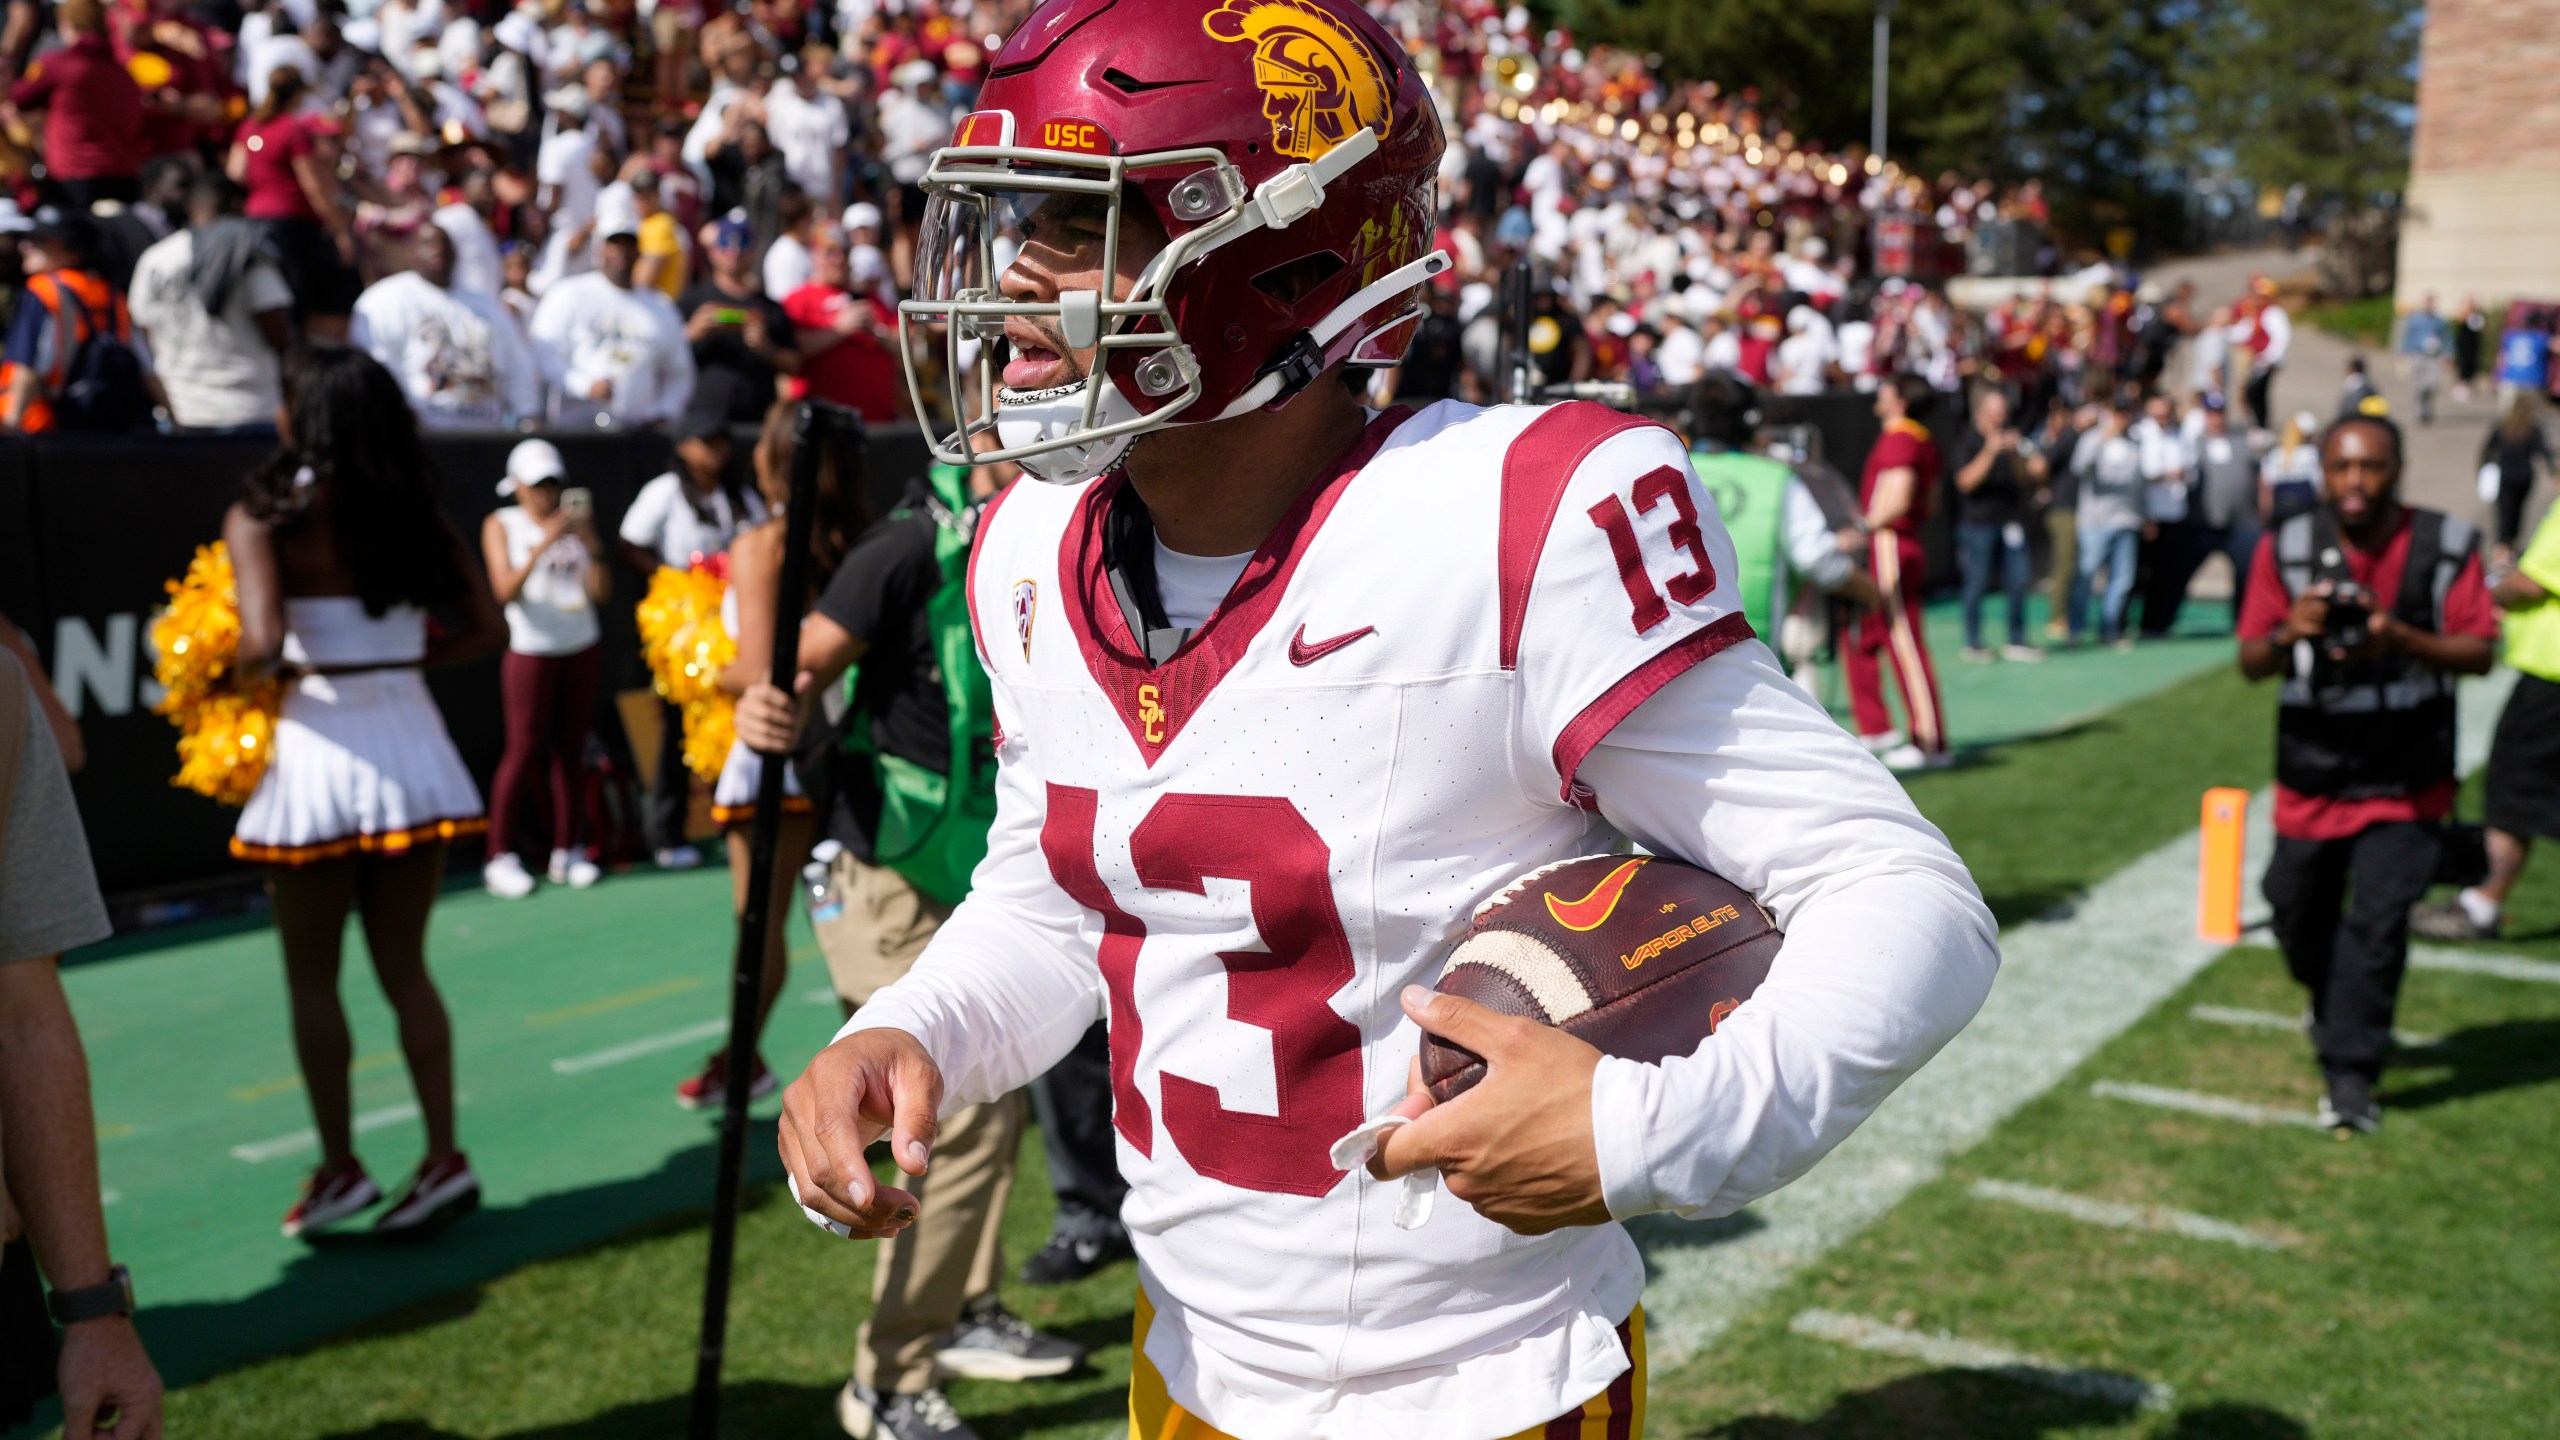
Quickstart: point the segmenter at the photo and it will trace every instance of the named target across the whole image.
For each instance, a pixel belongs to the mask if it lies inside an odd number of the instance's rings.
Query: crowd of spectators
[[[723,7],[687,0],[62,0],[45,34],[12,6],[0,228],[61,238],[51,265],[127,294],[143,251],[167,243],[133,350],[164,428],[229,429],[271,414],[277,310],[287,336],[356,340],[395,371],[430,426],[651,425],[679,417],[702,370],[726,369],[742,380],[735,422],[753,422],[779,387],[841,402],[878,424],[904,416],[894,304],[909,277],[923,170],[1030,0],[755,0]],[[1937,282],[1985,251],[1999,270],[2054,268],[2041,187],[1910,172],[1878,156],[1801,137],[1751,89],[1665,78],[1635,56],[1538,26],[1517,6],[1397,0],[1381,9],[1441,98],[1446,134],[1439,243],[1457,259],[1398,386],[1404,397],[1501,398],[1507,384],[1495,298],[1514,259],[1531,261],[1539,294],[1530,365],[1536,381],[1616,380],[1650,396],[1681,394],[1712,366],[1789,395],[1858,386],[1907,370],[1948,391],[1984,372],[2026,383],[2022,419],[2040,421],[2044,402],[2104,396],[2085,376],[2157,363],[2164,303],[2093,269],[1980,318],[1951,307]],[[38,392],[67,384],[90,325],[37,302],[68,343],[11,346]],[[61,423],[41,407],[12,417],[19,430]]]

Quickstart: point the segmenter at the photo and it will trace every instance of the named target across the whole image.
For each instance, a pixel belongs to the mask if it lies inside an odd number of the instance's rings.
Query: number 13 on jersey
[[[1283,798],[1167,793],[1130,833],[1130,854],[1140,887],[1206,896],[1209,877],[1244,883],[1263,950],[1219,952],[1225,974],[1226,1018],[1268,1031],[1274,1070],[1275,1114],[1229,1110],[1214,1086],[1163,1069],[1160,1075],[1163,1131],[1198,1174],[1250,1190],[1320,1197],[1344,1177],[1327,1156],[1330,1145],[1364,1120],[1360,1030],[1329,1003],[1355,976],[1355,959],[1329,884],[1330,849],[1291,802]],[[1099,797],[1093,789],[1050,784],[1041,844],[1052,874],[1065,893],[1103,920],[1098,964],[1108,993],[1115,1124],[1140,1154],[1155,1157],[1156,1117],[1137,1082],[1136,1064],[1148,1019],[1137,1006],[1137,974],[1148,939],[1145,923],[1126,909],[1101,878],[1095,850]]]

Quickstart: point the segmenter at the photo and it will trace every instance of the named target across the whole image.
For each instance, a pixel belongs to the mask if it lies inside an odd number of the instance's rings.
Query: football
[[[1693,1052],[1764,980],[1784,937],[1748,892],[1715,874],[1670,858],[1600,854],[1559,862],[1532,871],[1481,905],[1450,954],[1435,989],[1563,1029],[1613,1056],[1650,1063]],[[1422,1076],[1435,1101],[1446,1102],[1473,1086],[1485,1074],[1482,1057],[1426,1033],[1421,1052]]]

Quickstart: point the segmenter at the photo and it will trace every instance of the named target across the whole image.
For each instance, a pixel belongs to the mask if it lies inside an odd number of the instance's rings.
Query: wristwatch
[[[112,1267],[107,1282],[72,1290],[54,1289],[49,1296],[50,1313],[57,1324],[68,1326],[91,1320],[132,1315],[135,1309],[134,1293],[129,1270],[121,1264]]]

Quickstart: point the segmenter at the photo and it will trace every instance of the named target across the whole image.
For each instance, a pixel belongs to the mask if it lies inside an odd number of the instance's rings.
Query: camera
[[[2347,581],[2338,584],[2329,599],[2322,641],[2323,648],[2334,653],[2353,653],[2362,649],[2369,639],[2371,618],[2370,595],[2360,586]]]

